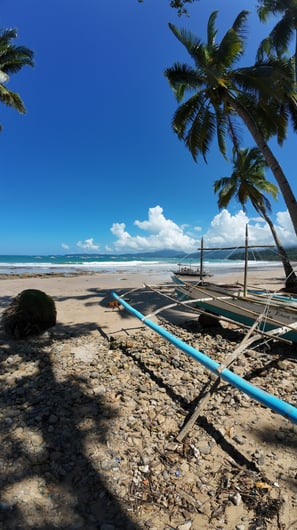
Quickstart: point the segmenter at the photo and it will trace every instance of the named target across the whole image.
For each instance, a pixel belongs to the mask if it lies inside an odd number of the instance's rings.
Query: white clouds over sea
[[[248,218],[247,214],[241,210],[234,214],[224,209],[213,218],[206,232],[202,233],[201,228],[187,225],[179,226],[172,220],[165,218],[162,207],[158,206],[149,209],[147,220],[141,221],[136,220],[134,223],[144,234],[132,236],[126,228],[125,223],[114,223],[111,228],[111,232],[116,238],[114,249],[119,252],[132,250],[139,251],[169,249],[181,250],[187,252],[192,252],[200,247],[200,233],[204,240],[204,244],[210,247],[244,245],[246,223],[249,227],[249,243],[268,245],[274,244],[269,227],[260,217],[254,218]],[[285,246],[296,245],[297,241],[288,212],[277,212],[275,226],[281,241]]]
[[[185,224],[180,226],[172,219],[165,218],[162,206],[156,206],[149,209],[147,219],[134,221],[134,233],[136,228],[140,232],[133,236],[124,222],[114,222],[110,229],[115,241],[102,249],[100,243],[95,243],[96,237],[77,242],[76,246],[86,251],[117,252],[115,253],[156,251],[166,249],[188,252],[193,252],[200,248],[201,236],[203,236],[205,246],[210,247],[238,246],[244,244],[245,228],[248,223],[249,230],[249,243],[259,245],[274,245],[269,227],[261,217],[249,218],[242,209],[232,215],[226,208],[213,217],[205,232],[198,226],[192,226]],[[297,245],[297,240],[288,212],[276,212],[274,224],[283,246]]]

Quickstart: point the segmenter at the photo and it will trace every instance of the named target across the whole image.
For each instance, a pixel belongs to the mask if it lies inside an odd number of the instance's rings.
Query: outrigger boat
[[[176,292],[179,300],[188,300],[194,305],[203,311],[212,314],[228,318],[236,323],[240,323],[251,327],[262,313],[263,317],[260,329],[264,332],[273,331],[287,339],[297,342],[297,307],[293,305],[290,306],[283,301],[281,302],[265,297],[261,299],[256,296],[243,295],[241,290],[232,292],[227,286],[226,288],[212,284],[195,284],[175,279],[176,283]]]
[[[161,285],[156,289],[152,286],[146,286],[169,299],[171,303],[157,309],[148,315],[144,315],[126,301],[123,297],[112,291],[112,296],[128,311],[148,327],[179,349],[193,358],[206,368],[216,375],[216,379],[208,391],[204,393],[191,417],[185,424],[177,436],[177,441],[181,442],[202,411],[208,401],[222,380],[228,383],[270,409],[297,424],[297,408],[273,395],[252,384],[229,369],[231,365],[246,349],[260,340],[279,340],[285,343],[292,342],[297,342],[297,307],[288,303],[260,297],[262,295],[247,295],[246,284],[243,291],[237,286],[219,286],[201,281],[195,283],[187,282],[175,276],[175,289],[182,300],[178,300],[170,295],[160,291]],[[209,311],[218,318],[236,323],[241,323],[249,328],[243,339],[236,349],[227,356],[224,363],[220,364],[197,349],[181,340],[149,318],[162,312],[178,306],[191,307],[194,312],[200,312]],[[245,267],[245,282],[247,269]]]
[[[175,272],[174,270],[173,273],[179,276],[196,277],[201,277],[201,270],[199,266],[195,266],[191,264],[184,264],[181,263],[177,264],[178,268]],[[204,270],[202,273],[202,277],[208,277],[212,276],[209,272]]]
[[[231,285],[219,285],[201,280],[197,282],[186,281],[175,274],[172,278],[176,285],[175,289],[179,300],[187,300],[200,309],[205,312],[230,319],[236,323],[240,323],[250,327],[262,314],[261,331],[281,336],[294,342],[297,342],[297,299],[277,293],[271,293],[254,289],[248,291],[247,284],[247,257],[248,253],[247,234],[247,229],[245,246],[240,248],[245,248],[245,259],[244,282],[243,287],[239,284]],[[203,263],[201,260],[201,267],[203,273]]]
[[[260,388],[253,385],[227,368],[242,350],[243,352],[244,346],[249,346],[248,334],[244,342],[233,352],[229,361],[224,364],[220,364],[190,345],[184,342],[161,326],[149,319],[149,315],[145,316],[132,306],[125,300],[116,293],[112,292],[113,297],[128,311],[155,332],[162,336],[166,340],[185,353],[193,358],[217,376],[219,380],[223,380],[248,395],[253,399],[293,422],[297,425],[297,408],[273,395],[266,392]],[[186,424],[177,437],[178,440],[182,440],[187,428]],[[250,331],[250,335],[257,325],[256,319]],[[161,310],[153,312],[154,316]],[[297,328],[297,322],[295,324]]]

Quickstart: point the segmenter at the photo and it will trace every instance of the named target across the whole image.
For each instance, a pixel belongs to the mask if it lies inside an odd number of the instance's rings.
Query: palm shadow
[[[40,530],[86,528],[94,530],[110,524],[113,528],[135,530],[139,528],[131,519],[121,504],[110,491],[104,475],[104,468],[99,455],[90,454],[88,446],[99,447],[106,444],[109,425],[117,415],[106,402],[102,393],[96,396],[88,394],[83,375],[56,376],[48,349],[52,344],[51,339],[40,341],[10,341],[6,343],[2,334],[1,338],[0,359],[1,372],[6,372],[0,396],[2,412],[0,430],[2,441],[0,483],[1,498],[0,509],[0,527],[6,529]],[[116,470],[121,464],[110,450],[110,466]]]

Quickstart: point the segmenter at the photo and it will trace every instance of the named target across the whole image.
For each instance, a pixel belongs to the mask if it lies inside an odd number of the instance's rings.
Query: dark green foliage
[[[178,16],[180,16],[184,15],[189,16],[189,15],[188,11],[186,7],[186,4],[190,4],[199,0],[170,0],[170,7],[171,7],[177,10]],[[143,3],[144,0],[138,0],[138,3]]]
[[[54,300],[48,295],[40,290],[32,289],[28,289],[19,293],[2,315],[2,320],[5,332],[9,335],[17,339],[40,334],[56,324],[56,309]]]
[[[9,80],[10,76],[20,71],[25,65],[33,66],[33,51],[24,46],[17,46],[11,41],[17,38],[17,33],[16,29],[0,29],[0,102],[15,109],[21,113],[25,113],[26,111],[24,104],[19,94],[7,88],[6,84]],[[1,124],[0,126],[0,132],[1,130]]]
[[[208,19],[206,43],[189,31],[169,24],[171,31],[186,49],[191,57],[192,65],[175,62],[172,67],[166,69],[164,73],[175,95],[179,105],[173,116],[172,127],[180,140],[184,142],[196,162],[202,156],[206,162],[213,139],[216,139],[221,153],[228,161],[228,146],[230,139],[235,149],[239,150],[241,142],[238,126],[241,121],[248,129],[255,143],[273,174],[283,196],[297,235],[297,201],[290,185],[281,167],[266,141],[275,135],[278,143],[282,144],[286,137],[290,119],[294,129],[297,128],[296,86],[294,76],[294,61],[282,56],[270,56],[248,67],[238,67],[238,62],[243,56],[245,49],[245,41],[248,12],[243,9],[220,41],[218,43],[216,23],[218,11],[214,11]]]

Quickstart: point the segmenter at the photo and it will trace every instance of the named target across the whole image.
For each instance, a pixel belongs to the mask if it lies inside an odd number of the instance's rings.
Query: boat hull
[[[297,422],[297,408],[273,395],[268,393],[261,389],[253,385],[230,370],[198,350],[176,337],[141,313],[136,309],[131,306],[114,292],[112,292],[113,297],[120,302],[122,306],[147,326],[179,349],[199,362],[203,366],[222,379],[265,406],[287,418],[296,424]]]
[[[176,294],[180,300],[192,300],[194,305],[204,311],[230,319],[234,322],[250,326],[258,319],[260,315],[264,315],[262,321],[259,325],[259,329],[264,332],[268,332],[274,330],[284,327],[296,326],[297,320],[297,311],[296,307],[290,307],[284,304],[269,300],[258,300],[242,296],[240,293],[232,292],[214,285],[193,285],[176,279]],[[297,330],[292,329],[281,335],[285,338],[297,342]]]

